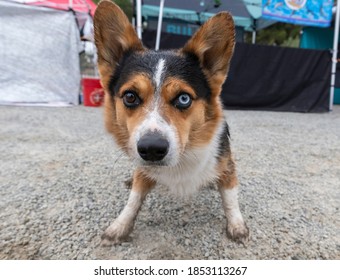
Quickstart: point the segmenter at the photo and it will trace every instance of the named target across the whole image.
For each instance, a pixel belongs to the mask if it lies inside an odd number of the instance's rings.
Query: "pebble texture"
[[[192,199],[178,199],[162,186],[158,186],[147,198],[137,219],[135,229],[127,242],[111,247],[100,247],[100,235],[125,206],[129,192],[124,183],[130,178],[132,171],[131,163],[115,146],[103,127],[102,108],[71,107],[67,108],[8,107],[1,106],[0,114],[0,259],[340,259],[340,106],[335,106],[333,113],[311,114],[242,111],[230,111],[226,112],[232,135],[232,148],[237,164],[240,183],[240,207],[251,232],[251,238],[247,247],[233,242],[226,237],[225,227],[226,223],[219,194],[213,186],[204,188]]]

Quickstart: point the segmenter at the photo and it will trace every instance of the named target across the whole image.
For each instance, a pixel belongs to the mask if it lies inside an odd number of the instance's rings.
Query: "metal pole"
[[[256,35],[257,25],[257,21],[254,17],[253,21],[253,25],[252,38],[252,44],[255,44],[256,42]]]
[[[338,0],[337,3],[336,15],[334,35],[333,48],[332,62],[331,79],[330,95],[329,106],[329,110],[331,111],[333,110],[334,92],[335,85],[336,69],[337,62],[338,46],[339,34],[340,14],[340,1]]]
[[[136,25],[136,0],[133,0],[132,3],[132,18],[131,22],[134,27],[136,27],[135,23]]]
[[[73,9],[73,0],[69,0],[69,8],[72,9]]]
[[[156,51],[159,50],[161,34],[162,26],[163,12],[165,0],[160,0],[160,4],[159,15],[158,22],[157,33],[155,49]]]
[[[253,30],[252,33],[252,44],[255,44],[256,42],[256,30]]]
[[[142,39],[142,19],[141,2],[142,4],[141,0],[136,0],[136,5],[137,5],[136,9],[137,25],[137,34],[139,39]]]

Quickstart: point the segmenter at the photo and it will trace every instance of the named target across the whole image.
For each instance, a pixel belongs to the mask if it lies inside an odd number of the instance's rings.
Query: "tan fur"
[[[117,116],[117,122],[121,128],[125,130],[128,133],[126,140],[130,134],[131,135],[134,129],[137,125],[143,121],[147,112],[141,107],[133,110],[126,108],[123,102],[122,97],[125,91],[133,90],[139,93],[140,98],[143,100],[143,106],[148,107],[151,102],[153,101],[153,97],[149,93],[153,91],[153,88],[151,82],[148,78],[143,75],[134,75],[127,83],[123,85],[119,92],[118,91],[116,100]]]
[[[212,102],[211,106],[206,106],[205,110],[206,114],[206,119],[204,124],[198,129],[192,131],[192,135],[189,142],[198,146],[206,143],[211,139],[215,132],[218,124],[222,120],[223,112],[219,95],[220,95],[222,87],[227,75],[231,58],[234,50],[235,40],[235,30],[232,16],[226,12],[221,12],[208,20],[188,42],[181,51],[183,53],[193,53],[199,58],[201,66],[208,80],[212,94]]]
[[[182,151],[188,147],[199,147],[208,143],[212,138],[223,116],[223,112],[218,98],[212,101],[211,106],[201,100],[195,100],[192,105],[188,110],[181,112],[171,105],[171,101],[181,92],[186,92],[197,98],[193,88],[185,82],[177,78],[170,78],[165,81],[161,91],[162,98],[160,115],[177,129]],[[125,148],[127,140],[137,125],[143,121],[147,112],[144,108],[148,108],[153,99],[153,95],[148,94],[153,91],[153,87],[149,78],[143,75],[134,75],[122,87],[115,97],[106,96],[106,126],[109,132],[112,133],[120,146]],[[132,110],[125,107],[121,98],[123,94],[127,90],[135,90],[143,100],[143,106]]]
[[[114,136],[116,140],[118,145],[127,151],[127,140],[135,127],[137,125],[144,119],[146,111],[141,109],[137,110],[131,110],[125,107],[122,99],[123,93],[127,90],[133,90],[139,92],[141,97],[146,105],[152,101],[151,96],[147,93],[150,93],[153,89],[152,85],[149,79],[143,75],[133,75],[130,79],[121,89],[116,95],[117,96],[113,97],[108,93],[105,94],[105,122],[107,130]]]
[[[226,156],[221,158],[218,164],[218,171],[219,175],[218,186],[222,188],[230,189],[235,187],[238,185],[238,181],[236,172],[235,168],[235,164],[232,158],[231,154],[226,155]]]
[[[188,53],[194,53],[200,59],[201,65],[209,81],[210,86],[212,90],[212,94],[216,96],[220,94],[222,85],[224,82],[228,72],[231,58],[234,50],[235,42],[235,29],[232,17],[228,12],[221,12],[208,20],[189,41],[184,47],[182,51]]]
[[[112,134],[120,148],[129,154],[131,147],[128,146],[136,128],[145,129],[141,125],[151,111],[156,110],[155,119],[149,118],[159,126],[166,124],[167,133],[176,131],[175,140],[177,144],[172,146],[179,150],[179,155],[188,151],[204,151],[198,155],[206,160],[209,164],[203,165],[210,173],[200,173],[204,177],[197,176],[200,185],[206,179],[208,174],[212,181],[216,179],[221,193],[223,204],[228,221],[227,226],[227,232],[234,239],[244,243],[248,238],[249,232],[244,222],[238,206],[236,187],[238,183],[233,159],[229,147],[226,152],[217,159],[211,156],[209,146],[216,153],[221,127],[224,121],[222,105],[220,99],[221,88],[226,78],[235,43],[235,34],[233,20],[229,13],[219,13],[206,22],[181,50],[177,50],[177,55],[182,56],[189,53],[196,55],[199,59],[202,70],[206,77],[212,93],[209,102],[197,96],[192,86],[180,79],[172,77],[164,80],[156,97],[153,78],[142,74],[132,74],[118,92],[109,92],[109,82],[117,66],[125,52],[130,51],[141,53],[146,51],[137,36],[135,31],[122,11],[118,6],[109,1],[101,1],[94,16],[95,35],[95,41],[98,51],[98,65],[102,84],[105,91],[105,124],[108,132]],[[146,167],[139,166],[134,173],[131,192],[127,205],[117,219],[108,227],[103,236],[103,244],[108,245],[119,242],[131,232],[136,217],[146,195],[157,183],[153,178]],[[137,92],[143,103],[135,108],[127,108],[122,101],[125,91],[132,91]],[[174,107],[172,101],[183,92],[190,94],[193,99],[191,106],[183,111]],[[192,166],[197,170],[195,159],[188,163],[185,170],[191,170]],[[177,177],[178,166],[174,166],[176,176],[161,177],[168,178]],[[164,166],[168,175],[172,173]]]
[[[187,147],[199,147],[208,143],[211,139],[222,116],[222,108],[220,114],[215,112],[214,116],[208,115],[206,114],[207,110],[207,103],[201,100],[195,100],[196,94],[190,85],[183,81],[177,78],[169,78],[164,83],[162,90],[162,96],[164,100],[162,107],[162,116],[169,122],[177,128],[177,129],[182,147],[180,148],[183,150]],[[181,92],[188,92],[194,99],[192,106],[185,111],[180,112],[169,103]]]
[[[137,51],[143,51],[144,49],[142,44],[138,38],[135,31],[122,10],[110,1],[100,1],[100,9],[97,9],[94,18],[94,27],[95,41],[98,52],[98,61],[102,84],[105,90],[108,90],[108,83],[111,75],[114,71],[117,63],[125,51],[129,50],[129,49]]]
[[[198,147],[205,144],[211,140],[223,115],[222,107],[219,98],[222,85],[226,77],[230,61],[233,52],[235,39],[234,25],[230,14],[223,12],[208,20],[179,53],[191,52],[197,55],[201,62],[202,67],[208,79],[212,93],[212,105],[208,106],[202,102],[193,102],[193,106],[187,112],[181,113],[177,112],[175,108],[168,108],[168,104],[162,106],[162,115],[167,121],[172,120],[179,132],[182,149],[187,146]],[[120,8],[108,1],[101,1],[101,7],[96,14],[94,19],[96,44],[98,49],[98,61],[101,80],[107,95],[108,91],[108,83],[117,63],[125,50],[131,49],[142,51],[143,47],[137,37],[135,32]],[[118,142],[125,145],[129,130],[139,121],[143,119],[143,114],[134,114],[134,124],[130,125],[124,125],[125,115],[131,114],[131,110],[124,108],[119,100],[109,96],[105,98],[107,106],[106,113],[106,128],[114,135]],[[194,92],[190,86],[181,81],[173,79],[164,84],[161,95],[168,101],[181,91],[187,92],[195,96]],[[148,91],[142,89],[138,91],[143,98]],[[116,120],[111,120],[112,116]]]
[[[132,190],[143,194],[144,195],[145,195],[155,186],[156,182],[148,177],[148,176],[144,174],[142,170],[137,168],[135,172],[134,173],[133,177]]]

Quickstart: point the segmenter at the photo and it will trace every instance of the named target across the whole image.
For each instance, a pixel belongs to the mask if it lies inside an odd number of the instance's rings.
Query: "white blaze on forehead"
[[[161,86],[164,78],[165,66],[166,62],[164,58],[158,59],[152,79],[155,85],[154,101],[146,108],[147,112],[143,121],[136,128],[131,139],[130,146],[132,149],[135,158],[140,159],[137,149],[138,142],[143,136],[150,132],[157,132],[161,134],[169,143],[169,150],[167,155],[164,160],[166,162],[169,164],[173,164],[177,159],[178,147],[177,138],[178,140],[176,129],[166,121],[160,113],[161,96],[160,93]]]
[[[159,59],[159,60],[154,73],[153,79],[156,85],[156,87],[158,90],[161,84],[162,77],[162,73],[164,72],[165,59]]]

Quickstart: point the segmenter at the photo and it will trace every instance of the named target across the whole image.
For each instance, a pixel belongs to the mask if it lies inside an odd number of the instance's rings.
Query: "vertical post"
[[[336,69],[337,61],[338,47],[339,33],[340,13],[340,1],[338,0],[337,2],[336,17],[334,30],[333,43],[333,48],[332,63],[331,78],[330,95],[329,106],[329,110],[332,111],[333,110],[334,94],[335,85]]]
[[[141,4],[141,0],[136,0],[136,5],[137,5],[136,9],[137,25],[137,34],[139,39],[142,39],[142,13]]]
[[[134,27],[136,26],[136,0],[133,0],[132,3],[132,18],[131,22]]]
[[[161,34],[162,26],[163,13],[164,5],[165,0],[160,0],[160,4],[159,15],[158,22],[157,33],[155,49],[156,51],[159,50]]]
[[[73,9],[73,0],[69,0],[69,8],[72,9]]]
[[[252,33],[252,44],[255,44],[256,42],[256,30],[253,30]]]
[[[257,25],[257,21],[254,17],[253,21],[253,25],[252,29],[253,27],[252,36],[252,44],[255,44],[256,42],[256,33]]]

